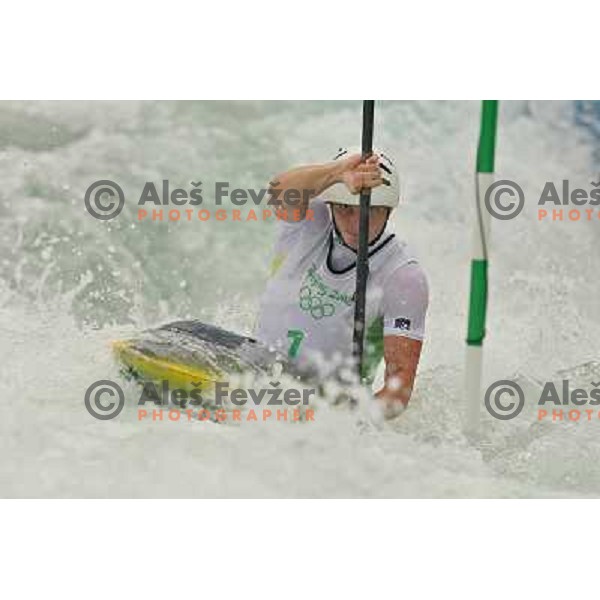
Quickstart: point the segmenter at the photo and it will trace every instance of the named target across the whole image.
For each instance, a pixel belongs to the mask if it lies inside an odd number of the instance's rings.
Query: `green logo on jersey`
[[[312,265],[308,270],[302,283],[299,294],[299,305],[302,310],[310,313],[314,319],[320,319],[334,315],[337,307],[341,304],[348,306],[353,305],[353,296],[343,293],[328,286],[322,279],[316,271],[315,265]]]

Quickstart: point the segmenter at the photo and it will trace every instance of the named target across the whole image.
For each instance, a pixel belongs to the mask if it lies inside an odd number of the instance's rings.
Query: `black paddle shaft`
[[[356,267],[356,282],[353,345],[353,352],[357,364],[359,380],[362,376],[363,371],[366,299],[366,289],[369,270],[369,258],[368,254],[369,236],[369,214],[371,193],[370,188],[363,188],[360,194],[360,208],[359,237]],[[363,160],[373,153],[374,104],[374,100],[364,100],[363,107],[362,150]]]

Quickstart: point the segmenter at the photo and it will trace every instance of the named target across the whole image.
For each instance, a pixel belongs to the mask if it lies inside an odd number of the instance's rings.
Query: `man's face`
[[[336,226],[345,243],[355,251],[358,247],[360,206],[355,206],[344,204],[332,204],[331,207]],[[369,230],[369,243],[376,239],[381,233],[385,226],[390,208],[378,206],[376,207],[370,207]]]

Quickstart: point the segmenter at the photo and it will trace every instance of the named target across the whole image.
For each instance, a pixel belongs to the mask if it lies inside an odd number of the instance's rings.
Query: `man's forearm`
[[[412,394],[422,347],[422,341],[399,336],[384,336],[384,356],[386,365],[385,369],[384,386],[375,395],[383,405],[386,417],[392,417],[401,412],[408,403]]]
[[[339,182],[345,165],[338,162],[330,162],[330,163],[302,166],[292,169],[277,176],[270,183],[269,192],[280,208],[287,210],[299,210],[302,217],[306,212],[309,201],[319,195],[331,186]]]

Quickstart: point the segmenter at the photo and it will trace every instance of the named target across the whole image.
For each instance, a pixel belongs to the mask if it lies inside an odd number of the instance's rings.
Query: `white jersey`
[[[313,217],[299,222],[278,221],[278,235],[270,278],[261,302],[256,338],[284,353],[302,369],[312,370],[317,365],[322,376],[352,360],[352,345],[356,278],[355,263],[356,253],[343,247],[344,251],[351,253],[351,263],[346,262],[336,246],[336,235],[329,208],[322,199],[314,199],[309,206]],[[427,281],[421,267],[404,242],[400,242],[388,226],[369,249],[369,273],[366,296],[365,369],[364,376],[371,379],[383,355],[383,337],[389,335],[403,336],[418,340],[423,340],[428,297]]]

